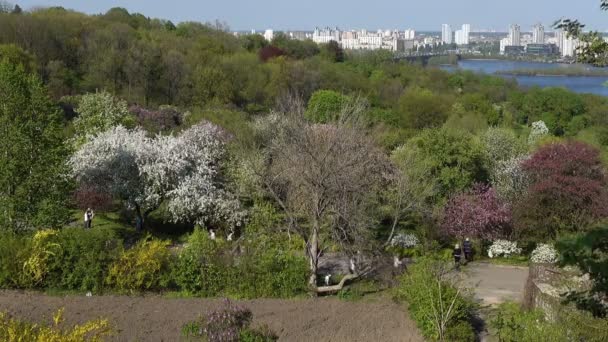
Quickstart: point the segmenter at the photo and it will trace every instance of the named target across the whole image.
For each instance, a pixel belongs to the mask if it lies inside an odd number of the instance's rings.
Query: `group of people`
[[[456,268],[459,269],[463,255],[465,259],[465,263],[472,261],[473,253],[472,243],[469,238],[466,238],[463,244],[462,249],[459,244],[456,244],[452,253],[454,258]]]

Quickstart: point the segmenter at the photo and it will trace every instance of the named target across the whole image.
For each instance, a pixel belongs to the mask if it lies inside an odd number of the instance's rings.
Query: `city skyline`
[[[463,23],[470,23],[472,31],[483,30],[493,30],[504,33],[512,23],[517,22],[522,26],[523,31],[528,31],[534,24],[541,23],[549,32],[554,21],[563,17],[578,19],[587,24],[587,28],[602,31],[608,30],[608,13],[601,12],[597,0],[574,5],[571,1],[559,0],[540,0],[536,1],[512,0],[505,2],[490,3],[484,0],[473,0],[453,2],[445,2],[441,0],[419,1],[378,0],[373,3],[361,0],[339,1],[327,2],[319,0],[292,2],[277,0],[260,0],[256,1],[234,0],[214,1],[176,0],[172,2],[152,3],[141,0],[109,0],[102,3],[73,0],[26,0],[13,2],[26,9],[38,6],[61,6],[91,14],[102,13],[113,7],[125,7],[131,12],[138,12],[150,17],[168,19],[175,22],[188,21],[210,21],[219,20],[227,23],[232,30],[262,30],[270,28],[277,30],[312,30],[316,27],[337,26],[342,28],[393,29],[414,28],[419,31],[441,31],[441,24],[450,24],[455,30]],[[375,16],[368,13],[380,13]]]

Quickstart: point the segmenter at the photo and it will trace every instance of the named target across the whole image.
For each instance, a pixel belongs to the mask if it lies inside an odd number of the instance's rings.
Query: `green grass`
[[[523,256],[511,256],[513,257],[509,257],[503,258],[504,257],[493,258],[489,258],[478,260],[477,261],[481,262],[485,262],[497,265],[520,266],[528,266],[529,264],[529,260],[527,257]]]

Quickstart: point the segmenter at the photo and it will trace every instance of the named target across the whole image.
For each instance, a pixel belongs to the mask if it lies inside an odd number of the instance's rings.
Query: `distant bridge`
[[[433,57],[450,56],[456,56],[458,60],[462,59],[462,54],[444,53],[397,53],[394,58],[395,61],[406,61],[415,63],[420,62],[424,66],[428,65],[429,60]]]

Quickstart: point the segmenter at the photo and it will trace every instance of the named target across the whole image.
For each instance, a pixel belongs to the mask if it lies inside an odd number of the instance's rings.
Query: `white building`
[[[514,24],[510,26],[509,33],[509,44],[507,45],[514,46],[521,46],[521,30],[519,25],[515,24]]]
[[[555,44],[556,44],[558,48],[560,53],[563,53],[564,49],[564,39],[566,38],[566,34],[563,30],[559,29],[555,31]]]
[[[533,27],[533,43],[538,44],[544,44],[545,42],[545,34],[544,27],[541,23],[537,24]]]
[[[563,48],[561,52],[563,57],[574,57],[576,52],[576,50],[580,44],[580,41],[577,39],[572,38],[574,37],[569,37],[565,34],[564,33],[563,40]]]
[[[509,37],[506,37],[500,40],[500,53],[504,53],[505,51],[505,47],[511,45],[511,41]]]
[[[416,31],[412,29],[408,29],[404,31],[404,37],[402,37],[406,40],[411,40],[415,39]]]
[[[266,40],[270,42],[274,37],[274,33],[272,29],[267,29],[263,35]]]
[[[451,26],[448,24],[443,24],[442,27],[442,42],[446,44],[452,44],[453,40],[453,34]]]
[[[328,27],[320,31],[320,28],[315,28],[312,38],[313,41],[318,44],[325,44],[331,41],[341,42],[340,41],[341,32],[338,28],[332,29]]]
[[[455,34],[455,43],[458,45],[468,45],[469,43],[470,29],[470,25],[468,24],[463,24],[461,30],[457,30]]]

